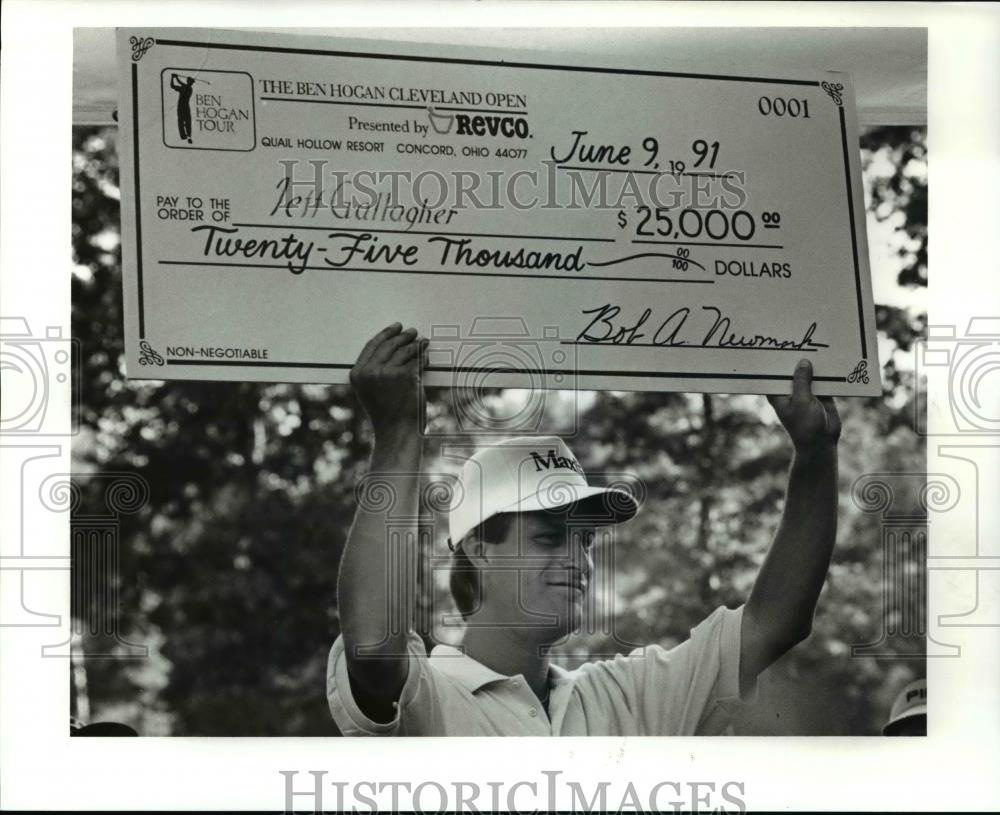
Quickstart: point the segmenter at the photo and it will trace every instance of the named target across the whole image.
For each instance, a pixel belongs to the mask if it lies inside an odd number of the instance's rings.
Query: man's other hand
[[[812,394],[811,386],[813,371],[809,359],[801,359],[794,372],[791,396],[767,396],[768,400],[791,439],[797,450],[807,450],[822,447],[832,447],[836,445],[841,431],[841,422],[836,405],[832,397],[817,397]]]
[[[402,329],[401,323],[393,323],[380,331],[365,344],[350,374],[350,381],[373,427],[376,438],[390,440],[401,435],[408,436],[419,430],[423,409],[424,391],[420,376],[420,360],[426,362],[427,340],[419,336],[415,328]]]

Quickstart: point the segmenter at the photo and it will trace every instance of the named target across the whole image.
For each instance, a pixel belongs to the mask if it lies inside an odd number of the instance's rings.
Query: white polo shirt
[[[351,693],[342,637],[337,638],[328,657],[327,696],[333,718],[344,736],[542,736],[715,735],[724,733],[738,707],[756,696],[754,687],[742,701],[738,692],[742,606],[734,611],[721,606],[692,630],[690,639],[668,650],[653,644],[613,658],[586,663],[572,672],[550,665],[550,694],[548,715],[521,674],[505,677],[449,646],[437,644],[428,656],[420,636],[412,632],[408,641],[409,669],[392,722],[373,722],[361,712]]]

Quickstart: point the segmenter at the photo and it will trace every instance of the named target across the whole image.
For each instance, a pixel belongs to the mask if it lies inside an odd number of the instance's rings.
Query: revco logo
[[[457,114],[457,135],[494,136],[500,135],[509,138],[526,139],[530,135],[526,118],[510,116],[492,116]]]

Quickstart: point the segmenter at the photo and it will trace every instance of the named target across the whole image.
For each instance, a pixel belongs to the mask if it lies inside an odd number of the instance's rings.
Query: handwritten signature
[[[829,346],[814,339],[817,328],[816,321],[810,322],[800,337],[784,338],[754,330],[735,331],[733,319],[714,306],[699,306],[701,313],[692,318],[692,307],[679,307],[657,323],[658,318],[651,320],[654,311],[647,307],[635,320],[623,319],[621,306],[609,303],[594,308],[581,310],[590,320],[574,340],[579,344],[603,344],[668,347],[751,349],[807,351]]]

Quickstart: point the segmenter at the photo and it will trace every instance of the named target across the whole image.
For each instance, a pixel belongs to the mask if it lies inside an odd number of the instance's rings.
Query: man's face
[[[514,515],[505,541],[487,546],[484,552],[489,561],[484,570],[484,603],[490,607],[490,617],[498,623],[537,626],[544,639],[554,641],[571,632],[580,625],[593,571],[591,550],[595,537],[595,528],[577,526],[569,522],[565,513],[541,511]]]

